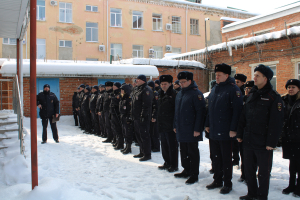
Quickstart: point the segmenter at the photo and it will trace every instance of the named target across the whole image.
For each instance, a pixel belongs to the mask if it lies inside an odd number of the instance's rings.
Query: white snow
[[[245,19],[241,19],[226,17],[221,17],[220,20],[223,20],[237,22]]]
[[[73,116],[62,116],[60,122],[58,122],[58,131],[60,139],[60,143],[55,143],[52,138],[50,127],[48,127],[48,143],[41,145],[41,136],[42,128],[40,119],[38,119],[38,162],[39,186],[31,191],[31,177],[30,173],[31,165],[30,140],[30,122],[29,118],[24,118],[25,133],[25,153],[26,159],[19,154],[19,142],[17,138],[0,141],[0,145],[4,145],[9,148],[0,150],[0,200],[7,200],[80,200],[84,199],[91,200],[98,200],[124,199],[137,200],[141,199],[146,200],[179,200],[190,199],[194,200],[199,199],[238,199],[239,196],[246,195],[247,191],[246,185],[238,182],[237,180],[240,176],[240,170],[234,167],[233,180],[233,191],[227,195],[221,195],[218,189],[214,190],[208,190],[204,187],[213,181],[213,177],[208,171],[211,167],[209,155],[209,145],[207,139],[199,143],[200,153],[200,169],[199,182],[192,185],[185,185],[185,179],[178,179],[174,178],[173,173],[158,170],[157,166],[163,163],[161,153],[152,153],[152,160],[145,162],[140,162],[131,156],[139,152],[138,147],[133,146],[133,153],[126,155],[114,150],[111,144],[106,144],[102,143],[103,139],[92,135],[83,134],[78,128],[74,126]],[[274,151],[274,157],[270,189],[269,199],[276,200],[286,199],[284,200],[295,199],[292,195],[285,195],[281,194],[281,190],[288,186],[288,160],[282,159],[281,147]],[[16,135],[18,132],[11,132],[10,135]]]

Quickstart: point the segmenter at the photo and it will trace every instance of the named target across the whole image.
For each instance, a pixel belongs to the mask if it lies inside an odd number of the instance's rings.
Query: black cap
[[[243,82],[246,82],[247,78],[248,77],[243,74],[235,74],[234,78]]]
[[[180,72],[177,76],[178,80],[183,79],[189,80],[193,80],[193,73],[191,72],[185,71]]]
[[[105,81],[105,86],[109,86],[112,87],[113,86],[113,82],[109,81],[107,81],[106,83]]]
[[[99,88],[105,88],[105,85],[103,84],[99,84]]]
[[[253,87],[254,85],[254,81],[252,79],[251,81],[247,81],[245,84],[245,87]]]
[[[85,88],[85,86],[86,85],[82,84],[78,87]]]
[[[87,86],[84,88],[90,92],[91,90],[92,89],[88,86]]]
[[[119,82],[114,82],[114,84],[112,84],[118,88],[122,87],[121,86],[121,83]]]
[[[80,88],[81,87],[76,88],[79,90]]]
[[[170,75],[161,75],[159,79],[160,84],[161,82],[165,82],[172,83],[173,81],[173,77]]]
[[[222,72],[226,74],[231,75],[231,66],[228,65],[224,63],[220,64],[215,65],[215,72]]]
[[[285,86],[287,90],[287,87],[290,85],[294,85],[298,87],[300,90],[300,80],[296,79],[292,79],[288,80]]]
[[[137,79],[139,79],[145,82],[147,82],[146,76],[142,74],[138,76]]]
[[[180,85],[179,80],[176,80],[174,83],[178,85]]]
[[[258,71],[260,72],[265,76],[266,76],[269,81],[271,81],[271,78],[272,80],[274,74],[272,70],[269,66],[266,66],[262,64],[258,65],[254,70],[254,72]]]
[[[160,82],[162,81],[158,80],[155,80],[154,83],[160,85]]]
[[[95,85],[92,87],[98,91],[99,89],[98,85]]]
[[[147,85],[153,88],[155,87],[155,83],[151,80],[152,81],[148,81]]]
[[[45,84],[43,88],[48,87],[50,90],[50,85],[49,84]]]

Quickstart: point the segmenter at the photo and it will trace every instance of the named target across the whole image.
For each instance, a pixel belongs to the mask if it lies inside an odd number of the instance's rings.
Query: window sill
[[[18,44],[13,44],[1,43],[4,45],[16,46]]]
[[[124,28],[121,26],[109,26],[112,28]]]
[[[132,30],[141,30],[145,31],[145,29],[141,28],[132,28]]]
[[[151,31],[158,32],[163,32],[163,30],[153,30]]]
[[[63,46],[65,47],[59,46],[59,48],[73,48],[71,47],[67,47]]]
[[[100,43],[97,41],[87,41],[85,42],[92,43]]]
[[[85,10],[85,12],[96,13],[101,13],[98,11],[93,11]]]
[[[179,33],[172,32],[170,33],[179,34],[183,34],[181,32]]]
[[[63,22],[59,21],[58,23],[69,24],[74,24],[74,22]]]
[[[38,19],[35,21],[40,22],[46,22],[46,20],[40,20]]]
[[[192,36],[202,36],[199,34],[189,34]]]

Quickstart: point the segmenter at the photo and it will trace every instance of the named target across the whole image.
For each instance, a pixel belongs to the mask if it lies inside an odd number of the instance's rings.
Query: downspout
[[[186,45],[185,49],[186,47],[186,52],[188,52],[187,47],[187,20],[188,22],[187,18],[188,6],[187,4],[186,9]]]
[[[109,51],[108,38],[108,26],[109,28],[108,24],[109,20],[108,19],[108,0],[107,1],[107,44],[106,42],[107,46],[107,49],[106,47],[107,51],[107,61],[109,61]]]

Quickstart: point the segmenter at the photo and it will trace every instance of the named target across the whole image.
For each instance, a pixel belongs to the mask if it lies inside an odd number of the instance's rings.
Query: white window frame
[[[227,39],[230,41],[239,40],[237,39],[242,39],[247,36],[249,35],[247,34],[243,35],[241,35]]]
[[[199,35],[199,19],[196,19],[190,18],[190,34],[193,35]],[[195,23],[192,23],[193,22]]]
[[[119,43],[111,43],[110,48],[111,46],[110,50],[110,54],[113,55],[114,61],[117,61],[117,57],[119,56],[119,59],[122,60],[122,51],[123,45]],[[121,45],[121,51],[119,48],[111,47],[114,45]],[[117,51],[121,52],[121,55],[118,54]],[[112,53],[112,50],[114,50],[115,54]]]
[[[72,47],[72,41],[70,40],[59,40],[59,47],[73,48]],[[71,46],[66,46],[66,42],[71,42]],[[61,44],[62,44],[62,45],[61,46]]]
[[[154,57],[160,59],[162,59],[164,54],[163,53],[163,46],[153,46],[154,52]]]
[[[36,18],[38,21],[45,21],[46,19],[45,20],[46,12],[45,5],[44,6],[38,5],[36,7],[37,11]],[[41,8],[43,7],[45,10],[45,15],[43,19],[39,19],[39,15],[40,9]],[[43,1],[45,3],[45,0],[36,0],[39,1]]]
[[[181,34],[181,17],[177,16],[172,16],[172,33],[176,33]],[[178,20],[179,18],[179,22]]]
[[[144,21],[143,16],[143,12],[141,11],[133,11],[132,16],[132,27],[133,29],[143,29],[143,19]],[[141,26],[140,28],[138,22],[139,20],[138,19],[140,15],[142,19],[141,22]],[[135,21],[134,20],[135,16],[137,18],[136,23],[137,21],[137,24],[136,28],[134,27],[134,23]],[[135,13],[140,13],[138,14],[133,14]]]
[[[99,32],[98,31],[98,23],[92,22],[86,22],[86,42],[98,42],[99,38],[98,37]],[[87,38],[87,30],[90,29],[91,29],[91,41],[88,41]],[[97,30],[97,40],[93,40],[93,30]],[[96,24],[97,24],[97,28],[95,27],[89,27],[88,28],[87,23]]]
[[[177,47],[172,47],[172,53],[176,53],[181,54],[181,47],[175,48]],[[174,51],[175,50],[180,50],[180,52],[179,53]]]
[[[3,44],[8,45],[16,45],[17,43],[17,39],[13,38],[3,38]],[[4,41],[7,39],[7,42]],[[14,41],[16,42],[11,42]]]
[[[275,29],[275,27],[267,29],[266,29],[259,31],[254,32],[254,36],[257,36],[269,33],[272,32],[270,31]]]
[[[73,20],[72,19],[73,15],[72,10],[73,10],[72,3],[63,2],[59,2],[59,22],[66,23],[72,23]],[[67,11],[72,11],[68,14],[71,14],[71,21],[67,21]],[[64,20],[61,20],[61,15],[60,11],[63,10],[64,10]],[[71,5],[71,9],[66,7],[68,6],[66,5]],[[64,8],[61,8],[61,5],[64,5]]]
[[[93,12],[98,12],[98,6],[88,5],[86,5],[86,11]],[[90,10],[87,9],[88,6],[92,9]],[[94,8],[97,8],[97,11],[94,11]]]
[[[37,37],[37,41],[36,44],[37,42],[36,46],[37,44],[36,51],[36,55],[37,59],[44,59],[46,56],[46,39],[38,38]],[[45,50],[45,56],[44,54],[45,57],[44,58],[40,58],[38,57],[39,53],[38,50],[39,50],[39,46],[44,46]],[[45,41],[45,44],[38,44],[38,40],[42,40]]]
[[[110,26],[113,27],[122,27],[122,9],[116,8],[110,8]],[[117,18],[120,17],[121,24],[119,25],[117,25]],[[114,24],[116,24],[115,26],[113,25],[112,24],[112,15],[114,15]],[[116,10],[120,11],[120,13],[116,12]]]
[[[144,45],[133,45],[132,48],[132,57],[135,58],[143,58],[144,57],[143,46]],[[138,49],[134,49],[134,47],[140,47],[138,48],[142,47],[142,50]],[[137,56],[134,56],[135,53]],[[140,55],[141,53],[141,57]]]
[[[152,27],[153,31],[162,31],[163,29],[163,23],[162,14],[158,14],[154,13],[152,15]],[[157,15],[156,16],[156,17],[153,16]],[[154,24],[155,23],[157,24]]]

